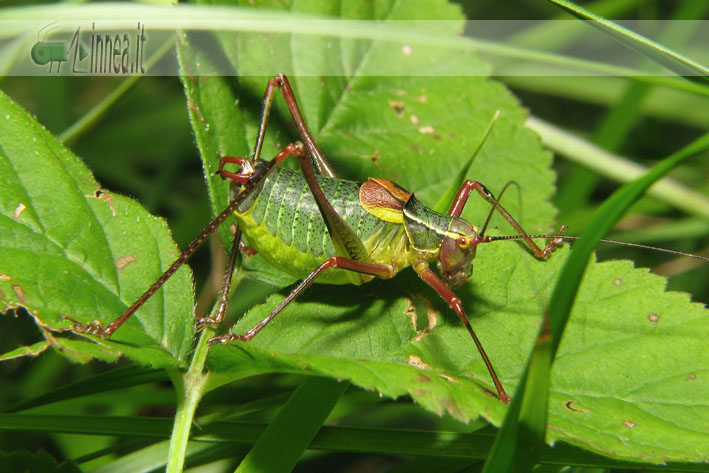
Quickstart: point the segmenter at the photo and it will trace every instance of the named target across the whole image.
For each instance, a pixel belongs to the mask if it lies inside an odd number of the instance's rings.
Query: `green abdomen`
[[[323,218],[302,174],[285,168],[278,168],[266,179],[260,191],[255,191],[254,197],[247,199],[236,214],[248,245],[254,248],[274,266],[295,277],[303,279],[323,262],[336,254]],[[326,197],[338,213],[360,238],[368,249],[368,243],[388,225],[363,209],[359,202],[359,183],[355,182],[318,176],[318,181]],[[316,281],[321,283],[340,284],[351,283],[343,270],[328,270]]]

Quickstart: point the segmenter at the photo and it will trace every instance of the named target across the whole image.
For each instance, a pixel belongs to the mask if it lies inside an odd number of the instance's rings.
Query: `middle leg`
[[[342,269],[386,279],[393,277],[396,273],[396,268],[390,265],[375,263],[369,263],[357,261],[348,258],[336,256],[329,259],[324,262],[309,275],[267,316],[255,326],[243,334],[237,334],[231,333],[223,336],[211,338],[208,343],[220,343],[225,344],[234,340],[249,341],[264,327],[272,320],[288,305],[304,291],[325,271],[329,269]]]

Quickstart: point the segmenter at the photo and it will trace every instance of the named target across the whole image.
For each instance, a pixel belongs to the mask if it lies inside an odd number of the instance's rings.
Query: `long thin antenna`
[[[605,239],[601,239],[600,242],[608,243],[637,248],[657,251],[676,255],[689,257],[705,261],[709,261],[709,257],[658,247],[628,242]],[[572,236],[552,234],[544,234],[540,235],[519,235],[497,236],[485,236],[482,242],[488,242],[529,238],[559,239],[568,240],[577,240],[581,237],[576,236]]]
[[[493,205],[479,233],[480,236],[484,236],[485,233],[490,222],[494,212],[499,205],[499,203],[507,189],[512,185],[516,186],[518,191],[518,196],[522,197],[520,193],[521,190],[520,185],[515,181],[511,180],[506,183],[500,192]],[[518,205],[520,210],[520,219],[521,217],[522,201],[520,197]]]
[[[57,21],[52,22],[46,25],[38,31],[38,42],[45,40],[49,32],[59,27],[58,25],[54,26],[45,32],[43,40],[40,40],[40,35],[42,31],[49,27],[59,22]]]

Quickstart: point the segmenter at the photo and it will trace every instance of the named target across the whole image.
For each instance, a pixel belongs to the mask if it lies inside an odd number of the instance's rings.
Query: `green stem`
[[[177,407],[169,446],[166,473],[181,473],[183,470],[189,437],[197,406],[205,390],[206,383],[209,377],[209,373],[204,371],[208,350],[207,340],[213,336],[214,332],[213,328],[207,328],[201,334],[188,371],[182,375],[178,372],[170,373],[177,393]]]

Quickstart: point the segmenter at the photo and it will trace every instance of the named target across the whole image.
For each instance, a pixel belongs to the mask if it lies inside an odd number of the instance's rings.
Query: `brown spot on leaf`
[[[624,420],[623,423],[624,426],[631,429],[636,427],[636,423],[630,420]]]
[[[24,291],[20,285],[13,285],[13,291],[15,294],[17,298],[20,303],[26,303],[26,298],[24,292]]]
[[[613,282],[614,285],[617,286],[622,286],[622,280],[619,278],[615,278]]]
[[[460,381],[453,377],[442,373],[438,373],[438,377],[439,376],[447,380],[448,381],[456,383],[460,383]]]
[[[419,372],[417,377],[417,381],[419,382],[428,383],[432,381],[432,379],[427,375],[423,373]]]
[[[404,313],[406,315],[411,318],[412,325],[417,334],[414,340],[419,341],[431,333],[437,324],[437,320],[438,312],[430,301],[422,295],[418,293],[411,293],[411,295],[422,303],[426,311],[427,321],[427,326],[420,330],[418,328],[418,316],[413,299],[408,299],[408,305]]]
[[[421,103],[427,103],[427,97],[425,95],[421,95],[416,98],[417,101]]]
[[[404,90],[398,90],[396,93],[397,96],[400,97],[405,96],[407,92]]]
[[[418,153],[421,153],[422,149],[419,146],[415,144],[411,144],[410,147],[412,150]]]
[[[696,379],[697,377],[697,375],[695,374],[691,374],[685,377],[685,381],[692,381]]]
[[[122,270],[130,264],[136,261],[136,258],[132,255],[128,255],[126,256],[120,257],[115,260],[115,265],[118,270]]]
[[[379,166],[380,151],[378,150],[374,150],[373,154],[368,156],[360,156],[364,159],[366,159],[372,162],[375,166]]]
[[[401,101],[388,101],[389,105],[392,109],[396,115],[397,117],[401,118],[403,115],[405,108],[405,104]]]
[[[564,402],[564,404],[567,409],[574,412],[589,412],[589,410],[587,409],[580,408],[574,407],[574,403],[576,403],[576,400],[569,400]]]
[[[202,123],[206,122],[205,118],[202,114],[199,108],[192,100],[188,100],[188,109],[194,112],[195,114]]]
[[[8,281],[11,280],[11,277],[8,275],[1,273],[0,274],[0,280]]]
[[[85,195],[85,197],[93,198],[97,198],[107,203],[112,212],[112,216],[116,216],[116,211],[113,205],[112,200],[112,194],[104,191],[99,187],[90,195]]]
[[[21,203],[19,204],[18,204],[13,213],[13,217],[17,220],[24,211],[27,208],[25,204]]]
[[[112,199],[112,195],[109,193],[104,192],[100,194],[99,198],[107,203],[112,212],[112,216],[116,216],[116,210],[114,206],[113,205]]]
[[[651,313],[649,314],[648,315],[648,320],[653,323],[657,323],[659,320],[659,315],[655,314],[656,313]]]
[[[403,45],[402,47],[402,51],[404,55],[409,56],[412,54],[413,50],[411,46],[409,45]]]
[[[418,131],[422,134],[433,134],[435,130],[434,129],[432,126],[427,126],[423,127],[420,127]]]
[[[443,400],[439,400],[439,402],[442,401],[443,405],[445,405],[447,411],[452,417],[460,420],[465,419],[465,415],[461,410],[459,404],[452,398],[448,397],[447,399]]]
[[[191,83],[193,87],[195,82],[195,77],[193,72],[191,69],[187,71],[188,78],[189,78]],[[192,88],[191,92],[194,93],[194,91]]]
[[[409,355],[408,361],[407,361],[410,365],[420,369],[430,369],[430,365],[426,364],[421,358],[415,355]]]
[[[404,316],[405,315],[410,318],[414,330],[418,333],[417,328],[417,321],[418,315],[414,303],[412,299],[407,298],[408,303],[407,307],[404,312]]]
[[[410,120],[412,124],[416,126],[419,124],[419,120],[417,116],[415,115],[410,115]]]

